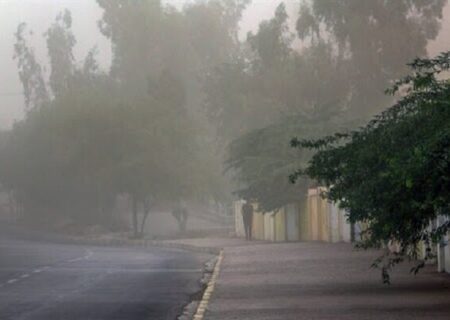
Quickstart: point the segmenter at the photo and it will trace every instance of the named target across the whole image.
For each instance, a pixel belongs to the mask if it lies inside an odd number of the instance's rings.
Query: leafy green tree
[[[147,218],[152,207],[158,203],[175,202],[181,198],[188,199],[204,194],[214,194],[208,190],[215,186],[215,196],[219,193],[216,180],[220,178],[220,172],[210,175],[216,169],[204,149],[202,131],[195,114],[189,107],[194,92],[187,81],[193,59],[201,59],[189,54],[185,60],[182,53],[193,49],[190,43],[167,40],[165,36],[175,35],[186,26],[187,20],[180,12],[163,9],[156,1],[142,1],[120,5],[116,2],[100,3],[106,8],[100,29],[113,41],[114,53],[112,68],[109,75],[99,71],[93,48],[79,67],[74,64],[72,51],[75,41],[71,29],[70,12],[61,13],[45,35],[50,61],[50,90],[46,88],[40,66],[23,36],[24,25],[19,27],[16,47],[19,71],[24,70],[23,83],[33,107],[24,120],[17,123],[6,139],[4,156],[0,159],[3,169],[0,173],[0,180],[16,194],[30,219],[39,220],[66,217],[79,224],[99,223],[108,226],[115,198],[120,194],[129,194],[132,205],[132,225],[134,236],[142,236]],[[37,98],[38,89],[46,93],[46,99]],[[141,36],[135,42],[131,35]],[[155,59],[148,61],[149,55]]]
[[[394,98],[383,95],[383,90],[406,70],[404,63],[413,57],[425,54],[427,41],[436,37],[444,1],[350,1],[311,1],[302,5],[297,23],[297,34],[302,42],[301,50],[293,50],[293,37],[288,28],[288,16],[283,5],[278,6],[272,19],[262,23],[257,33],[248,35],[247,47],[243,48],[244,56],[233,64],[223,66],[211,78],[208,89],[208,96],[212,119],[217,118],[220,131],[226,133],[227,141],[232,141],[228,163],[239,182],[238,195],[257,199],[265,209],[279,207],[295,199],[296,190],[281,181],[287,177],[286,164],[295,162],[287,144],[285,133],[289,133],[309,139],[346,128],[354,128],[374,113],[385,107]],[[305,161],[310,154],[304,152],[296,157]],[[303,179],[301,184],[304,190],[310,182]],[[264,136],[265,144],[260,140]],[[280,170],[275,170],[278,164]]]
[[[262,22],[256,35],[249,33],[247,39],[252,49],[256,52],[262,66],[267,68],[279,66],[287,59],[288,59],[292,50],[291,45],[294,36],[289,32],[288,21],[288,17],[284,3],[282,3],[276,8],[273,19]]]
[[[301,129],[307,132],[306,128],[299,128],[298,122],[288,119],[259,130],[252,131],[233,141],[229,148],[229,157],[226,162],[227,168],[235,171],[235,176],[238,184],[235,192],[240,198],[253,200],[257,200],[260,212],[269,212],[280,208],[289,203],[300,201],[308,185],[307,180],[292,186],[286,177],[297,167],[307,162],[309,152],[300,153],[296,150],[292,149],[286,141]],[[284,144],[279,142],[284,140]]]
[[[261,210],[270,211],[280,208],[288,203],[300,200],[309,184],[307,180],[297,187],[290,185],[287,178],[295,163],[299,163],[299,154],[290,149],[288,142],[290,137],[301,132],[304,136],[313,137],[320,133],[329,132],[331,128],[339,128],[342,124],[343,105],[347,99],[347,83],[338,81],[345,71],[345,65],[342,61],[335,59],[331,45],[322,41],[311,47],[306,48],[300,53],[291,48],[292,36],[288,33],[287,16],[284,6],[280,4],[273,19],[262,23],[256,35],[250,34],[248,40],[252,59],[245,65],[224,66],[211,82],[211,102],[221,107],[219,117],[224,120],[234,119],[223,124],[229,131],[228,139],[233,139],[229,148],[227,165],[238,181],[237,194],[241,197],[254,199],[258,201]],[[306,161],[310,153],[302,153],[300,163]]]
[[[80,85],[69,94],[61,95],[58,100],[53,100],[37,109],[30,111],[25,120],[18,122],[8,136],[2,166],[6,170],[1,179],[15,192],[30,220],[39,221],[49,218],[48,224],[52,223],[53,218],[67,217],[80,223],[108,223],[108,219],[100,214],[104,203],[103,175],[101,175],[114,150],[105,150],[105,142],[109,142],[109,146],[114,147],[111,143],[112,135],[106,136],[111,130],[108,126],[105,109],[98,106],[108,107],[111,89],[102,88],[98,85],[91,87],[92,83],[80,78]]]
[[[222,63],[231,62],[240,55],[240,44],[238,38],[239,24],[243,11],[250,2],[250,0],[234,0],[230,1],[224,0],[211,0],[205,1],[192,2],[185,6],[183,13],[185,21],[185,27],[188,34],[187,38],[197,56],[202,61],[198,61],[203,65],[203,72],[208,72]]]
[[[145,221],[153,205],[157,203],[175,201],[181,197],[193,197],[196,190],[190,186],[201,173],[199,166],[201,162],[196,162],[196,152],[200,146],[196,144],[195,136],[196,132],[180,99],[184,96],[177,91],[175,95],[171,94],[172,88],[177,88],[176,79],[167,74],[163,74],[158,82],[161,86],[155,89],[154,98],[146,98],[139,102],[134,99],[126,99],[127,110],[133,110],[125,117],[127,129],[133,137],[126,141],[124,147],[131,145],[132,149],[113,172],[118,172],[119,190],[130,195],[133,203],[133,226],[136,236],[142,236]],[[137,229],[138,215],[142,216],[140,228]]]
[[[44,35],[46,38],[48,52],[51,72],[49,78],[49,83],[53,93],[56,96],[68,90],[69,82],[71,76],[75,69],[74,65],[73,48],[76,42],[73,34],[70,29],[72,22],[71,13],[67,9],[59,14],[58,15],[55,21]]]
[[[112,41],[113,57],[110,72],[104,73],[99,70],[93,48],[80,66],[74,63],[73,51],[76,41],[71,30],[72,21],[70,11],[61,12],[44,35],[49,55],[49,79],[45,79],[40,66],[26,40],[24,25],[19,26],[17,34],[16,57],[30,112],[23,121],[19,121],[7,136],[5,146],[5,156],[1,160],[0,180],[16,194],[29,218],[37,221],[65,217],[79,224],[97,223],[108,225],[115,199],[120,194],[128,194],[132,209],[132,227],[134,236],[141,238],[148,215],[155,204],[175,203],[182,199],[224,199],[226,182],[221,173],[221,161],[216,140],[211,133],[213,126],[209,124],[203,113],[204,82],[207,74],[218,65],[233,58],[238,52],[237,28],[241,13],[248,0],[226,1],[217,0],[188,4],[181,10],[172,9],[158,1],[97,1],[104,12],[99,24],[100,31]]]
[[[298,36],[303,40],[312,44],[324,40],[329,41],[335,46],[336,54],[339,58],[350,62],[347,66],[348,75],[341,78],[341,81],[349,81],[349,88],[348,117],[363,122],[373,115],[379,112],[392,102],[391,98],[383,95],[384,89],[388,86],[390,81],[398,78],[407,72],[405,64],[418,56],[425,56],[427,42],[436,37],[439,30],[445,0],[404,0],[392,1],[376,0],[372,1],[344,0],[331,1],[319,0],[305,3],[301,6],[297,26]]]
[[[242,11],[248,1],[215,1],[215,0],[188,4],[180,11],[163,6],[159,1],[132,1],[120,4],[107,1],[97,1],[104,10],[104,15],[99,23],[102,31],[113,43],[113,63],[110,75],[123,85],[125,91],[134,93],[129,97],[132,105],[132,99],[147,99],[149,95],[153,100],[161,100],[161,94],[168,98],[163,102],[169,108],[176,108],[179,112],[179,116],[192,123],[186,127],[196,127],[195,137],[190,145],[191,149],[197,151],[190,153],[191,160],[203,169],[203,174],[187,175],[184,180],[190,181],[190,188],[200,195],[223,199],[228,184],[221,173],[222,146],[218,145],[213,125],[206,119],[202,106],[205,93],[204,85],[206,76],[217,66],[224,62],[229,61],[237,54],[237,25]],[[195,172],[192,167],[188,172]]]
[[[27,43],[25,32],[26,30],[26,23],[20,23],[15,34],[16,42],[14,46],[14,59],[17,60],[19,78],[23,85],[25,101],[26,111],[33,109],[48,101],[49,97],[48,91],[46,87],[41,65],[37,61],[33,50]]]
[[[209,119],[215,126],[215,134],[222,146],[227,144],[234,139],[254,129],[261,128],[272,123],[277,120],[285,109],[284,99],[281,87],[290,81],[292,74],[289,70],[292,52],[289,47],[290,37],[287,33],[287,16],[284,6],[280,5],[274,18],[262,24],[257,34],[249,34],[245,44],[240,45],[239,49],[240,53],[233,59],[219,66],[209,73],[205,82],[205,105]],[[283,49],[278,48],[282,43]]]
[[[388,253],[375,262],[382,267],[384,281],[389,282],[388,271],[393,265],[407,258],[418,259],[418,245],[422,241],[427,244],[440,241],[450,228],[449,221],[436,229],[429,230],[430,223],[440,216],[449,216],[450,164],[448,155],[450,151],[450,81],[445,74],[450,68],[450,52],[446,52],[433,59],[416,59],[411,64],[412,74],[395,83],[390,93],[402,92],[403,96],[392,106],[369,122],[366,126],[348,133],[339,133],[316,140],[293,140],[292,145],[317,150],[306,168],[298,171],[292,176],[293,180],[304,174],[329,188],[325,195],[332,201],[338,202],[341,207],[347,210],[350,222],[364,221],[368,224],[367,234],[359,245],[365,248],[382,246],[389,241],[394,241],[400,244],[400,252],[392,254]],[[422,260],[412,271],[416,272],[424,264]]]

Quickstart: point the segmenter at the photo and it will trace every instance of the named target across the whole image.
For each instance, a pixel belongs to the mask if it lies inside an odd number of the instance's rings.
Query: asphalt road
[[[173,249],[117,247],[100,247],[72,245],[14,239],[2,235],[0,239],[0,320],[53,320],[86,320],[115,319],[128,320],[175,319],[192,294],[200,289],[198,281],[201,277],[203,264],[210,256]]]

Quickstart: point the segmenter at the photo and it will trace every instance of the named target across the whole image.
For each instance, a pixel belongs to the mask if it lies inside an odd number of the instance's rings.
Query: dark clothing
[[[243,218],[244,228],[247,240],[251,240],[252,238],[252,231],[253,211],[253,207],[250,203],[245,203],[242,208],[242,212]]]

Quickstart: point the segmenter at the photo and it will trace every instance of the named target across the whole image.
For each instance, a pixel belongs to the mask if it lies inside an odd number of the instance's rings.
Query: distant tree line
[[[113,54],[111,69],[105,72],[99,69],[94,47],[82,62],[76,61],[73,54],[76,39],[71,29],[72,21],[71,13],[67,10],[59,14],[44,36],[47,45],[49,67],[46,73],[29,43],[30,34],[24,24],[20,24],[16,31],[15,57],[25,96],[26,116],[1,136],[0,182],[13,196],[25,219],[43,224],[51,224],[62,217],[78,225],[98,224],[113,226],[112,210],[119,195],[127,195],[132,212],[132,228],[135,236],[142,236],[147,215],[155,205],[195,198],[222,201],[226,199],[227,182],[222,177],[221,163],[217,154],[218,145],[211,131],[213,126],[207,122],[202,104],[204,78],[216,66],[226,62],[234,56],[237,44],[237,24],[246,1],[211,1],[188,4],[181,11],[163,5],[158,1],[97,1],[104,14],[98,24],[101,31],[112,42]]]

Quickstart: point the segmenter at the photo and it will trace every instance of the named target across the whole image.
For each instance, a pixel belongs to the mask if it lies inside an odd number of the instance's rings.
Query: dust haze
[[[433,320],[448,313],[448,283],[435,276],[414,286],[400,276],[398,287],[388,295],[375,291],[381,280],[365,271],[373,260],[384,283],[389,283],[392,266],[402,261],[420,261],[409,270],[414,273],[436,261],[439,271],[450,270],[450,251],[444,248],[449,236],[448,181],[448,79],[450,41],[450,6],[446,0],[197,0],[0,0],[0,319],[192,319],[245,319],[297,319],[299,309],[318,319],[325,314],[358,319],[378,302],[376,312],[399,313],[441,312]],[[351,242],[371,250],[353,254]],[[385,296],[412,305],[397,308]],[[207,305],[213,290],[220,291],[209,309]],[[318,297],[327,299],[320,308],[311,302]],[[426,291],[416,289],[426,281]],[[432,112],[422,106],[433,105]]]
[[[264,1],[128,1],[74,1],[4,1],[0,3],[3,35],[0,50],[2,58],[1,121],[1,214],[6,219],[59,233],[129,233],[137,237],[165,238],[184,235],[233,232],[233,201],[241,197],[270,198],[267,208],[271,210],[284,204],[302,188],[281,180],[289,174],[289,165],[305,161],[309,155],[299,155],[286,147],[290,137],[300,133],[308,137],[342,128],[353,128],[388,106],[390,98],[382,92],[390,83],[405,73],[407,62],[445,48],[448,29],[449,10],[444,1],[413,2],[400,6],[375,2],[358,5],[352,2]],[[263,184],[263,172],[282,184],[281,191],[268,197],[263,192]],[[350,18],[348,23],[340,26],[335,20],[338,14]],[[262,138],[260,130],[276,131],[271,137]],[[381,21],[384,12],[390,12],[394,18]],[[278,163],[280,170],[266,171]],[[349,11],[333,12],[340,6]]]

